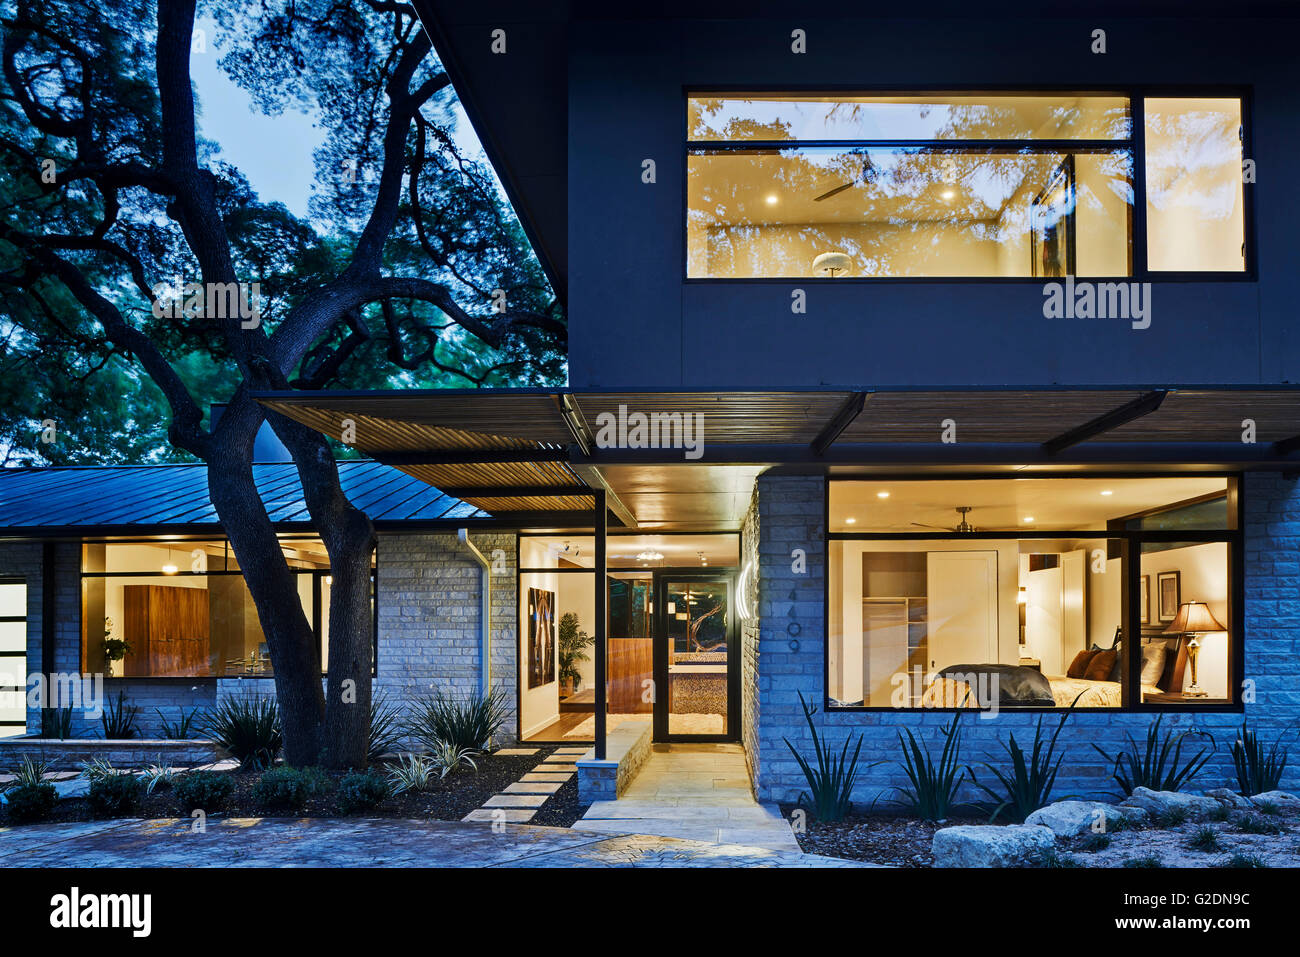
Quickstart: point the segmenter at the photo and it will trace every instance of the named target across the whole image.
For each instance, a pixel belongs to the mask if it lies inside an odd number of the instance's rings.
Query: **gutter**
[[[469,540],[467,528],[463,527],[457,530],[457,538],[466,548],[479,565],[481,570],[480,607],[480,649],[481,653],[480,688],[482,694],[485,698],[491,693],[491,615],[491,570],[490,563],[476,546]]]

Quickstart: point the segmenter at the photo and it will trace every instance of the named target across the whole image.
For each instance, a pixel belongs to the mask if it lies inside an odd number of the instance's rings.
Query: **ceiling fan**
[[[974,507],[966,506],[959,506],[954,509],[960,516],[959,522],[955,527],[939,526],[917,522],[910,523],[915,526],[951,532],[961,534],[968,534],[975,533],[978,529],[967,520],[968,513],[972,511]],[[1015,531],[1019,529],[1009,528],[1001,529],[984,529],[984,531]]]
[[[830,198],[850,188],[860,182],[864,184],[874,183],[878,175],[879,171],[872,162],[869,155],[862,152],[861,156],[863,163],[862,170],[859,177],[832,188],[813,198],[813,202],[820,202]]]

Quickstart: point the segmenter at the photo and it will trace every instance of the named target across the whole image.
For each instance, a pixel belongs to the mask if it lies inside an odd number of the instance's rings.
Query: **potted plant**
[[[126,639],[112,637],[114,625],[111,617],[104,617],[104,635],[101,646],[105,660],[108,664],[110,673],[114,671],[113,663],[124,659],[125,655],[131,651],[131,646]]]
[[[569,612],[562,614],[558,628],[558,649],[560,692],[561,697],[567,697],[577,692],[581,681],[581,676],[577,668],[579,662],[591,660],[585,649],[594,643],[594,639],[579,628],[580,620],[576,613]]]

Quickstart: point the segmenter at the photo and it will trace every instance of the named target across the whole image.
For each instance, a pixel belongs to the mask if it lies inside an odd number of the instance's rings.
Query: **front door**
[[[733,607],[733,578],[727,574],[676,573],[668,569],[655,574],[654,707],[654,737],[655,741],[684,740],[730,741],[738,739],[738,632]]]

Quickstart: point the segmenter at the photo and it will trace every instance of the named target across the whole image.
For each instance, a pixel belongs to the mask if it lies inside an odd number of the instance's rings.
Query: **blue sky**
[[[204,137],[220,145],[222,158],[242,171],[261,199],[281,202],[296,215],[306,219],[314,176],[313,152],[324,141],[324,131],[315,125],[315,116],[291,108],[276,116],[266,116],[253,106],[250,97],[219,68],[219,61],[225,50],[214,46],[215,24],[207,17],[196,22],[196,28],[205,31],[207,51],[191,53],[191,73],[199,99],[199,130]],[[467,157],[482,159],[482,150],[473,130],[458,105],[456,140]]]

